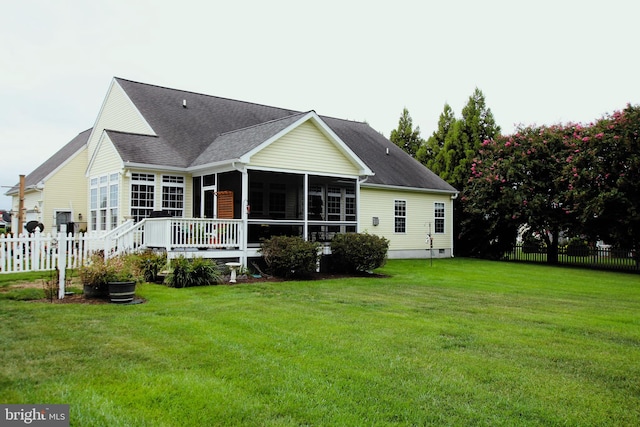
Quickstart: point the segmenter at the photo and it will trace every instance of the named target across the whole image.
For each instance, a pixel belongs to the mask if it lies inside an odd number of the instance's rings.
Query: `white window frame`
[[[156,179],[155,174],[149,173],[132,173],[130,183],[130,210],[135,222],[139,222],[141,220],[150,216],[155,207],[155,191]],[[142,198],[138,197],[143,193],[148,197]],[[144,185],[144,190],[140,190]],[[134,191],[134,186],[137,189]],[[133,198],[135,194],[137,197]]]
[[[395,199],[394,202],[394,233],[399,234],[406,234],[407,230],[407,200],[401,199]]]
[[[116,172],[90,177],[90,209],[88,229],[92,231],[107,231],[117,227],[118,221],[118,207],[120,183],[120,174]]]
[[[444,202],[434,202],[434,234],[445,234],[446,230],[445,226],[446,206]]]
[[[184,217],[185,195],[186,189],[184,176],[176,175],[162,175],[161,202],[162,210],[169,212],[172,217]]]

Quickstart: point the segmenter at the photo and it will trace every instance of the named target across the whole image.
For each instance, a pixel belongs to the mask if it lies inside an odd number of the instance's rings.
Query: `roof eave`
[[[427,193],[442,194],[447,194],[453,196],[457,196],[459,193],[459,191],[455,190],[434,189],[417,187],[408,187],[395,185],[379,184],[369,183],[363,182],[360,187],[379,189],[396,190],[400,191],[417,192]]]

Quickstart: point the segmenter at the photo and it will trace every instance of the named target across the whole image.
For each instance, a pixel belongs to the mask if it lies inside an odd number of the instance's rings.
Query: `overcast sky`
[[[20,173],[27,174],[80,132],[93,126],[113,76],[154,84],[302,111],[313,110],[322,115],[365,121],[388,137],[405,106],[426,139],[434,130],[445,103],[449,103],[458,117],[476,86],[481,89],[503,133],[511,133],[517,124],[548,124],[573,121],[587,123],[608,113],[640,102],[639,2],[635,0],[490,0],[296,1],[274,0],[265,1],[67,0],[0,1],[0,186],[16,184]],[[10,200],[1,189],[0,208],[10,208]]]

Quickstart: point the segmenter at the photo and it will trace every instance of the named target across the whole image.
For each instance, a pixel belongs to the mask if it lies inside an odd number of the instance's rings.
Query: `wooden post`
[[[25,179],[25,175],[21,174],[19,177],[19,197],[18,220],[18,229],[16,235],[19,235],[23,233],[24,219],[24,203]]]

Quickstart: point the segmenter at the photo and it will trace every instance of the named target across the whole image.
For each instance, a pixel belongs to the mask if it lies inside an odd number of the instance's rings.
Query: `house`
[[[247,258],[257,256],[261,239],[273,235],[287,234],[325,243],[328,249],[333,235],[346,232],[366,232],[383,236],[390,240],[389,258],[424,258],[429,256],[428,234],[432,234],[433,256],[453,257],[453,200],[458,195],[456,190],[365,123],[321,116],[314,111],[301,112],[114,78],[92,129],[78,136],[87,143],[78,152],[86,154],[83,174],[75,166],[58,164],[57,175],[68,169],[75,192],[85,194],[83,210],[89,231],[107,233],[111,230],[123,230],[122,223],[133,224],[128,230],[143,232],[145,245],[186,251],[192,245],[214,250],[203,256]],[[45,180],[42,194],[43,208],[49,205],[49,183]],[[79,214],[74,200],[71,214],[74,221]],[[41,183],[36,177],[30,185]]]
[[[86,213],[87,195],[87,184],[84,174],[87,163],[87,142],[92,129],[88,129],[80,133],[42,164],[29,174],[25,176],[24,205],[24,223],[35,221],[44,225],[45,232],[55,230],[59,230],[62,225],[74,224],[75,231],[86,230],[86,219],[82,214]],[[12,212],[19,212],[19,188],[17,184],[5,193],[12,196]],[[18,215],[12,215],[12,230],[18,230]]]

